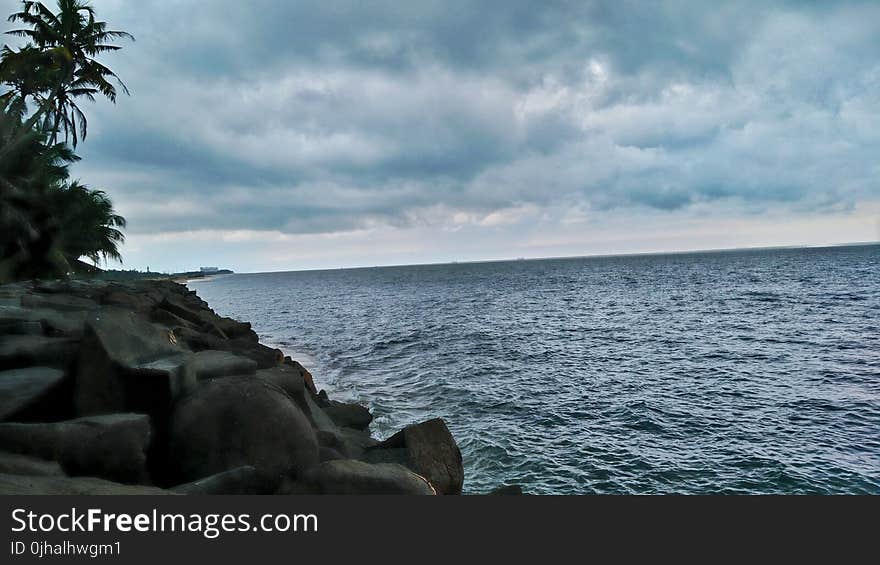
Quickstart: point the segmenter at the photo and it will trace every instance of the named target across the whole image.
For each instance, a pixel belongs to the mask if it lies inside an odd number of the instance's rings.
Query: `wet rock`
[[[0,449],[12,452],[58,461],[67,474],[73,476],[95,476],[125,483],[148,483],[146,467],[146,453],[151,437],[151,428],[148,416],[137,414],[113,414],[53,423],[0,423]]]
[[[225,351],[205,350],[191,355],[188,360],[189,368],[195,375],[197,380],[202,380],[237,375],[250,375],[255,373],[257,369],[257,363],[249,358]]]
[[[192,482],[176,486],[171,489],[174,493],[189,495],[229,495],[258,494],[271,494],[278,488],[278,481],[268,480],[252,466],[243,466]]]
[[[359,430],[366,430],[374,418],[367,408],[354,403],[346,403],[334,401],[330,401],[323,411],[339,426],[347,427]]]
[[[0,495],[171,495],[175,493],[152,487],[127,485],[92,477],[71,478],[67,477],[48,477],[28,476],[9,474],[0,474]]]
[[[67,398],[60,392],[67,392],[62,385],[65,376],[63,371],[46,367],[30,367],[0,372],[0,421],[14,420],[18,421],[34,419],[34,414],[45,414],[51,417],[52,413],[68,413],[67,408],[60,408]]]
[[[172,416],[169,460],[175,467],[176,478],[181,481],[190,481],[238,467],[250,465],[256,467],[261,474],[273,479],[299,473],[318,462],[318,448],[315,434],[308,420],[299,408],[281,388],[263,380],[250,377],[228,377],[201,382],[193,393],[178,403]]]
[[[76,342],[69,339],[30,335],[15,335],[11,336],[4,336],[0,343],[0,370],[7,370],[36,365],[63,368],[67,366],[76,348]]]
[[[440,494],[461,494],[464,476],[461,453],[451,433],[443,420],[438,418],[406,427],[372,449],[401,449],[406,451],[406,467],[428,479]],[[383,457],[383,453],[370,453],[368,457]]]
[[[387,494],[410,495],[432,495],[436,493],[433,487],[424,479],[402,466],[394,464],[371,464],[355,460],[343,459],[324,462],[305,473],[303,482],[316,493],[323,494]]]
[[[42,476],[65,476],[61,467],[57,462],[24,455],[6,452],[0,452],[0,474]]]

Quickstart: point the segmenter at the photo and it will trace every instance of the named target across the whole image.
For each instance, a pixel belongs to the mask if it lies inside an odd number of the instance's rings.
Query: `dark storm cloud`
[[[326,233],[379,225],[442,222],[458,213],[474,219],[517,207],[568,205],[594,211],[632,207],[669,211],[697,205],[739,203],[756,210],[783,205],[802,210],[832,209],[880,196],[876,158],[880,143],[880,5],[875,3],[743,2],[340,2],[119,0],[95,3],[102,17],[136,34],[138,41],[106,60],[130,85],[134,95],[115,106],[100,102],[91,112],[91,135],[81,149],[85,159],[77,173],[111,191],[134,231],[241,229]],[[9,13],[15,3],[2,0]]]

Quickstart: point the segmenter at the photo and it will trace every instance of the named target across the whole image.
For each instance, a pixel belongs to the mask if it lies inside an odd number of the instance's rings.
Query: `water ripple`
[[[466,469],[466,492],[481,492],[503,483],[519,483],[536,493],[880,493],[880,246],[838,248],[445,265],[230,276],[191,284],[220,313],[251,321],[264,341],[275,343],[305,363],[328,393],[368,404],[376,415],[373,432],[384,438],[404,425],[433,417],[445,417],[462,448]]]

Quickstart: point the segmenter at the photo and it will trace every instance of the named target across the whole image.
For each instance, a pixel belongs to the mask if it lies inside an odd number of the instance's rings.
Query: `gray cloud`
[[[564,206],[594,212],[628,208],[654,210],[659,214],[704,206],[737,206],[757,213],[772,206],[807,212],[840,209],[880,197],[876,159],[880,145],[880,7],[874,2],[732,2],[721,6],[703,2],[505,2],[502,9],[475,2],[337,2],[120,0],[97,3],[100,16],[136,34],[138,41],[106,60],[130,85],[134,95],[114,107],[100,102],[91,110],[91,132],[80,153],[86,158],[76,171],[85,181],[111,191],[134,233],[199,229],[329,233],[380,225],[403,226],[498,218],[500,213]],[[3,0],[0,6],[11,12],[14,2]]]

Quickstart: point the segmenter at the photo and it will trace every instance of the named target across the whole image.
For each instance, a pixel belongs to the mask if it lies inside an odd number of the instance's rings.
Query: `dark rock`
[[[65,476],[61,467],[57,462],[19,454],[4,452],[0,452],[0,474],[43,476]]]
[[[346,458],[340,452],[333,448],[321,446],[319,449],[319,459],[321,462],[335,460],[340,460]]]
[[[152,487],[126,485],[92,477],[71,478],[67,477],[42,477],[7,474],[0,474],[0,495],[170,495],[175,493]]]
[[[187,352],[179,346],[173,333],[166,329],[142,320],[135,313],[116,309],[103,309],[90,319],[81,345],[76,378],[75,403],[79,414],[97,414],[118,411],[138,411],[160,417],[168,411],[173,400],[195,386],[195,376],[186,368]]]
[[[0,343],[0,370],[5,370],[37,365],[59,368],[65,368],[70,362],[76,348],[76,342],[66,338],[58,338],[29,335],[15,335],[11,336],[4,336]]]
[[[161,324],[172,329],[182,327],[191,327],[190,323],[176,315],[162,308],[154,308],[151,313],[150,320],[155,323]]]
[[[321,406],[325,407],[330,405],[330,400],[325,390],[320,390],[315,397],[316,402]]]
[[[312,374],[307,370],[303,367],[303,375],[305,384],[307,389],[313,394],[317,395],[318,391],[314,382]]]
[[[220,350],[229,351],[249,358],[257,362],[258,369],[266,369],[278,366],[283,361],[283,354],[280,350],[271,348],[249,340],[240,338],[225,340],[201,331],[185,328],[175,328],[174,332],[180,341],[195,351],[212,350]]]
[[[151,428],[148,416],[136,414],[113,414],[53,423],[0,423],[0,448],[12,452],[58,461],[66,473],[72,476],[94,476],[126,483],[144,483],[148,481],[146,466],[146,453],[151,437]]]
[[[309,391],[304,391],[291,396],[300,407],[309,419],[315,429],[319,431],[325,431],[333,433],[338,432],[338,427],[333,421],[314,400]]]
[[[142,293],[137,293],[127,289],[118,289],[107,292],[101,299],[102,304],[106,305],[119,307],[142,313],[150,312],[156,303],[148,294]]]
[[[85,320],[89,313],[85,311],[65,312],[55,310],[23,308],[19,306],[0,305],[0,324],[4,324],[13,329],[2,333],[10,334],[31,335],[45,334],[49,336],[70,336],[77,337],[82,335]],[[26,331],[13,331],[16,327],[29,329]],[[41,325],[41,331],[36,331],[35,323]]]
[[[353,403],[345,403],[334,401],[330,401],[329,406],[322,409],[337,425],[351,428],[359,430],[366,430],[374,418],[367,408]]]
[[[326,461],[308,471],[304,477],[304,483],[318,494],[387,494],[410,495],[431,495],[436,494],[435,490],[424,478],[417,475],[402,466],[394,464],[371,464],[355,460],[344,459]]]
[[[345,428],[338,428],[336,432],[342,447],[337,449],[349,458],[358,459],[362,458],[367,450],[376,446],[380,443],[370,436],[369,432]]]
[[[296,368],[285,364],[275,367],[261,370],[257,372],[257,376],[275,384],[281,388],[292,397],[302,394],[305,389],[304,381],[301,372]]]
[[[31,413],[51,413],[53,409],[64,402],[65,398],[59,397],[58,393],[63,390],[64,372],[60,370],[44,367],[31,367],[0,372],[0,421],[17,420],[31,420]]]
[[[0,319],[0,336],[5,335],[43,335],[44,331],[41,322],[34,320],[6,320]]]
[[[249,322],[240,322],[230,318],[215,316],[214,323],[229,339],[242,338],[246,338],[253,341],[257,341],[257,336]]]
[[[517,485],[507,485],[495,489],[487,494],[490,495],[523,495],[523,491],[521,486]]]
[[[268,480],[252,466],[243,466],[192,482],[176,486],[171,489],[174,493],[189,495],[231,495],[254,494],[271,494],[278,488],[278,480]]]
[[[319,445],[325,447],[339,448],[342,444],[342,441],[336,433],[322,430],[316,430],[316,437]]]
[[[201,309],[201,305],[193,303],[178,295],[170,294],[165,297],[159,305],[159,307],[197,326],[201,326],[204,322],[200,314]]]
[[[205,350],[191,355],[188,360],[189,368],[195,375],[197,380],[202,380],[237,375],[250,375],[255,373],[257,369],[257,363],[249,358],[225,351]]]
[[[249,377],[228,377],[201,382],[194,393],[178,402],[172,417],[169,461],[174,462],[177,480],[190,481],[241,466],[252,465],[268,478],[280,478],[290,473],[297,474],[318,462],[318,447],[314,432],[308,420],[298,407],[282,389],[261,379]]]
[[[372,463],[396,463],[405,466],[409,466],[409,453],[407,449],[402,447],[393,448],[387,447],[380,449],[369,449],[365,450],[361,458],[365,461]]]
[[[56,295],[50,294],[27,294],[21,297],[21,306],[34,309],[44,308],[62,311],[88,311],[98,309],[98,304],[94,300],[68,295],[60,294]]]
[[[461,453],[451,433],[443,420],[438,418],[421,423],[409,426],[387,439],[374,449],[405,449],[407,454],[406,466],[429,480],[440,494],[461,494],[464,477]],[[381,457],[382,454],[370,454],[375,457]]]
[[[32,288],[34,292],[46,294],[64,294],[73,295],[77,297],[93,300],[99,296],[109,284],[101,281],[58,280],[50,280],[48,281],[37,281]]]

